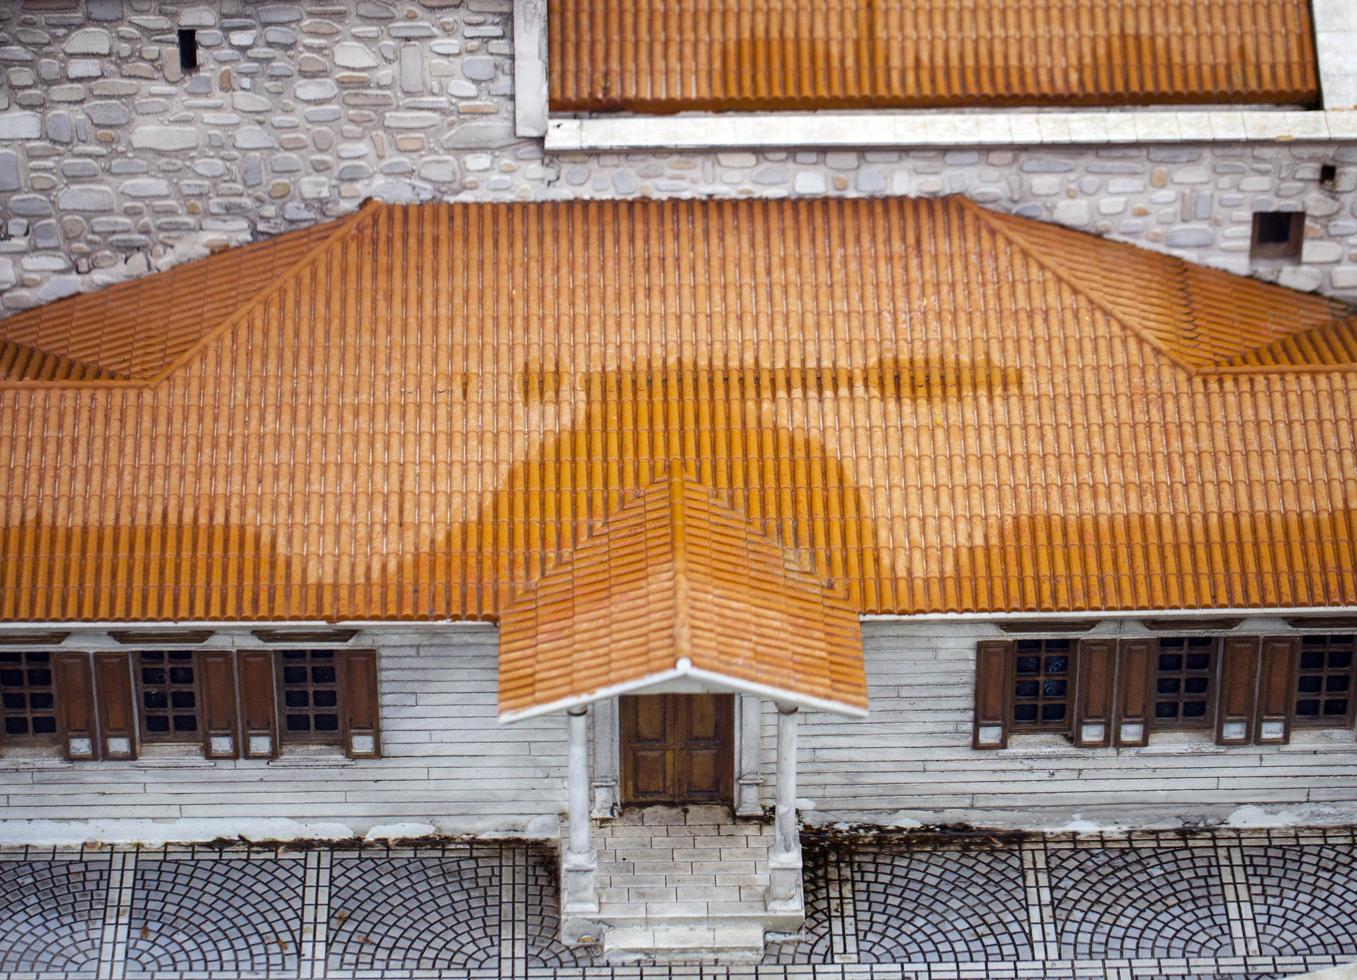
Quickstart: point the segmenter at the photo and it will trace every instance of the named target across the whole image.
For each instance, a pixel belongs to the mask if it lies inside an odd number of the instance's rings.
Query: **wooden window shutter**
[[[100,652],[93,655],[101,759],[133,759],[137,758],[136,719],[133,702],[130,660],[127,652]]]
[[[1259,744],[1286,744],[1289,740],[1296,694],[1296,680],[1300,638],[1294,636],[1264,637],[1261,644],[1254,740]]]
[[[1116,713],[1112,743],[1120,747],[1148,745],[1150,727],[1148,713],[1154,641],[1147,638],[1120,641],[1117,648],[1115,697]]]
[[[351,758],[374,758],[380,756],[380,726],[379,689],[376,650],[352,650],[342,652],[342,667],[341,682],[344,711],[344,742],[346,755]]]
[[[211,759],[239,759],[240,751],[237,720],[238,714],[235,671],[232,654],[215,651],[210,652],[200,651],[196,655],[199,695],[204,757]]]
[[[1081,747],[1106,747],[1111,745],[1114,684],[1117,651],[1115,641],[1104,639],[1079,640],[1077,654],[1078,661],[1075,717],[1072,738],[1075,745]]]
[[[90,760],[98,757],[97,727],[95,722],[93,678],[89,656],[85,653],[59,652],[52,657],[60,731],[64,757],[69,760]]]
[[[241,753],[245,758],[275,758],[278,754],[278,742],[273,655],[268,651],[242,651],[237,656],[237,686],[239,698],[242,746]]]
[[[976,749],[995,749],[1007,747],[1009,709],[1012,693],[1012,641],[983,641],[977,644],[976,665],[975,708],[972,746]]]
[[[1255,636],[1228,636],[1222,641],[1218,679],[1215,733],[1215,742],[1220,745],[1249,744],[1252,740],[1256,693],[1258,681],[1259,638]]]

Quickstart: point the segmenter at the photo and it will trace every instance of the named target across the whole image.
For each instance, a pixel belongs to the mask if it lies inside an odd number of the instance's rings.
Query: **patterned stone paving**
[[[1256,978],[1290,976],[1357,959],[1357,843],[1352,831],[1027,838],[1021,842],[980,838],[846,838],[808,835],[805,841],[807,923],[799,934],[770,941],[763,965],[723,967],[683,965],[612,968],[596,962],[593,948],[569,948],[557,941],[556,857],[545,843],[495,842],[407,848],[311,849],[0,850],[0,980],[224,980],[228,977],[345,978],[349,980],[524,977],[581,980],[716,977],[960,980],[1019,978]]]

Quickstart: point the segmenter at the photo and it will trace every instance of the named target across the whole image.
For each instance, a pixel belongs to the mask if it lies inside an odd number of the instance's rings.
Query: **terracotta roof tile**
[[[1285,367],[1228,367],[1236,327],[1253,343],[1324,334],[1351,341],[1352,314],[1320,298],[1213,272],[1206,290],[1175,259],[992,213],[963,200],[881,199],[372,206],[312,239],[306,255],[219,325],[215,313],[185,328],[205,339],[150,382],[0,382],[0,618],[6,620],[389,619],[496,618],[511,595],[540,577],[633,493],[660,478],[673,454],[762,533],[868,613],[1357,605],[1357,371],[1298,347]],[[157,277],[107,291],[78,326],[89,347],[165,288]],[[1174,323],[1206,324],[1202,353],[1174,333]],[[55,351],[75,346],[47,333]],[[204,264],[238,262],[229,251]]]
[[[768,0],[554,0],[549,6],[549,90],[553,110],[566,112],[898,108],[968,105],[1112,105],[1266,103],[1309,104],[1318,98],[1318,83],[1309,0]]]
[[[633,690],[677,675],[702,678],[824,709],[855,713],[866,712],[867,698],[858,613],[847,597],[821,582],[710,489],[695,482],[676,460],[669,462],[669,472],[647,487],[625,494],[621,508],[607,516],[574,551],[567,554],[505,606],[500,619],[500,711],[505,718],[519,718],[594,699],[604,691]]]

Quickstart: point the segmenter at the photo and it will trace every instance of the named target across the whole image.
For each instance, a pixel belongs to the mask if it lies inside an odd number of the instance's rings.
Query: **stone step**
[[[762,959],[764,951],[764,930],[762,925],[746,922],[712,924],[652,924],[609,927],[604,936],[604,958],[607,963],[692,962],[722,963],[756,962]]]

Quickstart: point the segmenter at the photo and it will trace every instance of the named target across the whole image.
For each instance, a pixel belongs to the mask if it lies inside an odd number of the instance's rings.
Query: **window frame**
[[[277,721],[277,737],[280,748],[289,745],[319,745],[347,749],[345,718],[346,705],[342,650],[324,647],[306,647],[273,650],[275,713]],[[309,706],[306,710],[310,725],[307,733],[289,731],[287,719],[289,709],[286,700],[286,692],[289,686],[285,680],[287,654],[307,654],[308,679],[307,684]],[[314,703],[315,683],[309,674],[314,666],[309,659],[314,653],[326,653],[332,658],[330,665],[334,672],[334,680],[325,686],[335,691],[334,713],[337,727],[331,732],[318,733],[315,726],[316,709]]]
[[[1054,733],[1070,736],[1074,729],[1078,664],[1078,641],[1068,637],[1044,637],[1014,639],[1010,647],[1008,723],[1014,734]],[[1063,675],[1046,675],[1046,657],[1062,655],[1047,649],[1047,644],[1063,643],[1067,669]],[[1042,716],[1044,706],[1052,703],[1063,703],[1065,709],[1063,717],[1057,721],[1047,721]],[[1036,674],[1023,674],[1019,672],[1019,659],[1036,655],[1041,660]],[[1018,706],[1027,704],[1036,705],[1037,717],[1034,722],[1019,721],[1016,716]],[[1044,692],[1045,683],[1060,680],[1066,684],[1063,697],[1047,697]],[[1038,694],[1033,698],[1019,697],[1018,684],[1034,680],[1038,687]],[[1040,652],[1022,649],[1024,644],[1041,644]]]
[[[146,744],[174,744],[201,743],[203,739],[203,695],[197,651],[166,648],[129,651],[129,656],[133,658],[132,667],[135,678],[135,706],[139,739]],[[145,703],[146,682],[144,681],[142,657],[148,655],[165,657],[163,666],[167,676],[165,684],[150,686],[163,688],[169,696],[163,714],[170,719],[170,729],[166,732],[151,732],[147,726],[148,710]],[[193,678],[188,686],[192,691],[194,698],[193,714],[196,727],[190,732],[181,732],[174,729],[173,720],[174,716],[185,712],[173,708],[172,697],[175,688],[182,689],[186,686],[169,681],[170,657],[175,654],[186,655]],[[163,713],[156,709],[156,714]]]
[[[1214,731],[1219,710],[1222,637],[1197,634],[1176,634],[1171,636],[1157,636],[1153,638],[1152,662],[1149,679],[1149,700],[1147,720],[1151,732],[1194,731]],[[1182,708],[1187,699],[1186,683],[1189,678],[1204,676],[1208,679],[1204,698],[1205,708],[1204,714],[1186,721]],[[1180,709],[1173,720],[1163,719],[1158,712],[1158,704],[1169,699],[1160,695],[1159,682],[1161,676],[1176,676],[1181,685],[1175,699]],[[1189,670],[1186,660],[1191,640],[1209,640],[1209,665],[1203,670]],[[1173,650],[1165,651],[1164,644],[1180,640],[1184,642],[1181,654],[1183,661],[1175,675],[1164,671],[1159,666],[1161,656],[1173,655]]]
[[[1289,711],[1293,728],[1312,730],[1320,730],[1352,727],[1357,719],[1357,632],[1336,633],[1303,633],[1299,635],[1300,643],[1294,686],[1290,693]],[[1341,676],[1342,668],[1334,669],[1327,668],[1327,657],[1334,639],[1340,637],[1346,637],[1351,656],[1346,672],[1348,679],[1348,688],[1346,693],[1347,709],[1344,715],[1325,715],[1321,712],[1313,716],[1301,715],[1298,711],[1299,702],[1304,698],[1299,686],[1306,675],[1314,676],[1317,672],[1312,669],[1308,670],[1301,664],[1307,651],[1305,641],[1324,640],[1325,666],[1318,672],[1323,679],[1332,675]],[[1321,690],[1318,700],[1322,703],[1325,699]]]
[[[0,657],[19,656],[18,668],[24,672],[24,684],[22,688],[25,704],[23,715],[26,721],[27,731],[23,734],[13,734],[8,731],[8,721],[12,715],[12,710],[0,703],[0,741],[9,744],[32,746],[61,746],[63,739],[59,699],[52,651],[4,649],[0,653]],[[50,709],[40,709],[39,717],[50,717],[53,727],[51,732],[33,733],[33,720],[35,716],[31,703],[33,689],[29,684],[28,670],[39,668],[29,666],[27,658],[34,655],[44,657],[48,680],[45,689],[51,695],[52,703]],[[0,662],[0,669],[14,669],[7,663]],[[6,693],[8,689],[0,686],[0,694]]]

